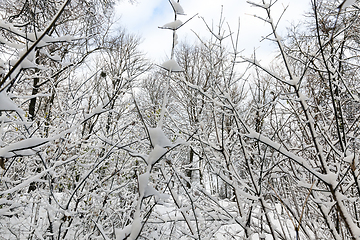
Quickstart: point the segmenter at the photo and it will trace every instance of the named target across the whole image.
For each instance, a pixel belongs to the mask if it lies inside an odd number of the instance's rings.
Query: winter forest
[[[172,33],[167,60],[160,63],[147,58],[144,52],[140,50],[141,38],[129,33],[125,28],[114,28],[115,19],[114,6],[122,3],[115,0],[0,0],[0,239],[103,239],[126,240],[145,239],[248,239],[253,240],[360,239],[360,120],[360,57],[360,4],[355,0],[308,0],[309,8],[301,22],[290,26],[280,34],[278,28],[283,16],[272,11],[278,0],[254,0],[246,2],[261,12],[253,18],[267,26],[268,34],[262,38],[277,48],[275,57],[269,63],[257,58],[257,54],[244,55],[239,43],[242,28],[233,29],[227,24],[225,15],[219,14],[220,19],[202,19],[208,30],[208,38],[199,37],[196,44],[183,41],[177,30],[200,16],[187,14],[178,0],[168,0],[174,18],[165,20],[163,26],[153,26]]]

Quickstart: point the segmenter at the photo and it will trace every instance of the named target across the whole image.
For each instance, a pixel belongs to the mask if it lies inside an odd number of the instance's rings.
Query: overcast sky
[[[185,16],[178,17],[183,23],[197,13],[207,21],[211,25],[213,21],[214,28],[218,26],[221,9],[223,5],[223,15],[233,31],[236,31],[239,17],[240,19],[240,48],[247,50],[242,54],[249,56],[256,48],[258,56],[266,57],[273,51],[274,45],[269,42],[260,43],[261,37],[269,33],[269,26],[260,20],[253,17],[253,15],[264,16],[265,11],[252,7],[244,0],[179,0],[186,14]],[[116,8],[117,15],[121,16],[121,24],[126,27],[129,32],[139,35],[143,40],[141,49],[147,53],[150,58],[160,62],[167,59],[170,54],[172,39],[172,31],[168,30],[160,29],[158,27],[174,20],[174,14],[171,6],[168,0],[137,0],[137,3],[131,4],[126,1],[121,1]],[[285,34],[285,27],[290,25],[290,23],[298,21],[309,8],[309,1],[299,0],[279,0],[273,11],[275,20],[277,20],[284,8],[289,6],[283,17],[280,27],[280,34]],[[186,41],[193,43],[197,39],[192,30],[205,38],[210,36],[203,21],[198,17],[196,17],[178,30],[178,38],[179,42]],[[256,3],[260,0],[252,0]]]

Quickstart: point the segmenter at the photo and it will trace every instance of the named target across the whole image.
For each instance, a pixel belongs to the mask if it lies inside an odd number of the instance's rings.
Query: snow
[[[127,226],[122,229],[115,229],[115,232],[116,240],[122,240],[126,238],[126,236],[128,236],[131,232],[131,225],[129,225]]]
[[[130,240],[135,240],[139,234],[141,230],[142,226],[141,222],[141,218],[136,212],[135,214],[135,218],[132,224],[131,231],[131,233],[129,237]]]
[[[260,134],[258,133],[254,130],[253,129],[249,129],[249,134],[246,134],[247,137],[255,139],[258,139]]]
[[[52,43],[61,42],[70,42],[76,39],[75,37],[69,36],[63,36],[54,38],[48,35],[45,35],[42,40],[38,43],[37,47],[43,47],[48,45]],[[39,32],[38,35],[40,36],[42,33],[43,32]]]
[[[63,42],[70,42],[76,39],[75,37],[68,35],[63,36],[54,38],[50,36],[46,35],[45,35],[43,39],[46,43]]]
[[[154,146],[159,145],[159,146],[164,148],[165,147],[172,147],[173,145],[169,139],[167,138],[165,134],[160,127],[155,127],[157,128],[150,128],[148,129],[150,136],[151,141]]]
[[[288,81],[289,84],[293,86],[296,86],[298,83],[300,79],[299,77],[294,77],[293,79]]]
[[[265,68],[262,66],[261,65],[259,61],[255,58],[250,58],[242,57],[242,59],[257,66],[261,66],[261,68],[266,69],[267,72],[270,72],[270,71]],[[271,72],[271,73],[277,78],[281,78],[275,75]]]
[[[26,99],[30,99],[40,97],[49,97],[52,95],[50,94],[46,94],[38,93],[40,94],[28,95],[29,96],[25,95],[16,95],[12,94],[10,95],[9,93],[9,97],[16,98]]]
[[[68,35],[64,35],[66,36],[57,37],[59,38],[54,38],[54,42],[62,41],[66,42],[70,42],[74,40],[76,40],[76,38],[72,36]]]
[[[182,21],[178,20],[175,20],[175,21],[168,23],[162,26],[161,28],[167,29],[176,30],[183,24]]]
[[[41,179],[45,174],[52,171],[62,163],[58,163],[60,164],[55,164],[54,166],[43,171],[34,176],[30,177],[27,179],[23,179],[21,183],[17,185],[12,188],[2,191],[0,191],[0,195],[4,195],[13,193],[27,186],[32,182],[41,182],[45,181]]]
[[[301,101],[307,101],[308,99],[308,97],[302,93],[300,91],[299,93],[299,97]]]
[[[261,142],[271,147],[279,152],[285,156],[291,159],[299,164],[305,168],[314,175],[326,182],[328,183],[332,183],[332,178],[335,176],[330,174],[326,175],[319,173],[311,167],[305,159],[289,151],[282,147],[281,148],[281,144],[278,143],[273,141],[262,134],[258,133],[254,130],[250,128],[248,129],[249,133],[244,135],[248,137],[259,140]]]
[[[142,197],[145,194],[145,190],[148,184],[149,179],[150,175],[149,171],[148,173],[147,171],[146,173],[139,175],[139,192]]]
[[[101,233],[101,234],[104,238],[106,240],[110,240],[107,236],[102,226],[94,221],[93,221],[96,226]]]
[[[23,117],[25,114],[25,112],[16,105],[9,97],[6,92],[7,91],[4,91],[0,92],[0,111],[16,111],[19,115]]]
[[[169,71],[174,72],[182,72],[183,70],[178,64],[175,60],[171,59],[167,61],[162,64],[161,67]]]
[[[173,7],[176,14],[183,15],[185,14],[183,9],[181,5],[179,3],[174,1],[175,0],[170,0],[171,3]]]
[[[96,115],[98,115],[108,110],[104,109],[103,110],[103,105],[101,104],[99,105],[94,109],[93,109],[91,113],[87,114],[85,114],[85,119],[88,119]]]
[[[59,63],[63,66],[61,67],[65,67],[64,68],[69,66],[73,64],[72,62],[65,62],[67,61]]]
[[[329,174],[323,175],[322,179],[326,182],[334,187],[337,185],[337,181],[336,181],[338,176],[337,175],[336,173],[331,172],[327,173]]]
[[[24,44],[20,44],[14,43],[8,41],[2,37],[0,35],[0,43],[4,44],[12,48],[19,49],[21,49],[25,47],[25,45]]]
[[[24,49],[20,51],[19,54],[21,56],[22,56],[26,54],[27,54],[26,59],[28,59],[30,61],[34,61],[36,57],[35,56],[35,51],[33,50],[28,53],[27,49]]]
[[[53,55],[48,55],[48,57],[55,61],[61,61],[61,57],[59,55],[55,54]]]
[[[19,56],[22,56],[27,55],[21,62],[19,66],[21,67],[19,69],[37,68],[38,69],[47,70],[47,68],[39,65],[34,62],[36,58],[35,55],[35,51],[32,51],[28,53],[26,48],[19,51]],[[18,59],[12,59],[14,60],[10,60],[10,65],[14,65],[20,60]]]
[[[24,69],[35,68],[43,70],[47,70],[47,68],[36,64],[34,62],[30,61],[29,60],[25,58],[25,60],[24,58],[20,65],[20,68]]]
[[[159,196],[160,196],[159,192],[154,188],[152,186],[148,185],[147,185],[145,189],[144,196],[145,197],[154,196],[152,195]]]
[[[56,53],[53,55],[49,54],[46,49],[40,49],[40,51],[43,55],[44,54],[51,59],[55,61],[61,61],[61,57],[57,54]]]
[[[162,147],[158,145],[155,145],[154,149],[151,151],[148,157],[147,161],[150,166],[154,165],[162,156],[166,154],[167,150],[167,149]]]
[[[263,137],[262,140],[262,142],[269,146],[270,146],[275,149],[278,150],[280,150],[281,146],[282,145],[278,143],[273,141],[266,137]]]
[[[101,104],[95,108],[92,113],[99,114],[103,112],[104,111],[103,108],[102,104]]]
[[[174,46],[178,44],[178,39],[177,41],[178,37],[178,36],[175,32],[174,36],[174,40],[173,38],[174,44]]]
[[[357,237],[354,239],[360,239],[360,228],[356,225],[352,219],[352,218],[348,211],[341,200],[340,201],[338,200],[337,203],[337,204],[344,216],[344,220],[346,221],[349,226],[350,230],[354,237],[355,236]],[[343,195],[337,190],[335,193],[336,199],[340,199],[342,199]]]
[[[167,194],[164,194],[160,193],[154,188],[150,185],[147,185],[145,190],[144,197],[155,196],[156,200],[159,201],[163,201],[168,199],[171,197]]]
[[[352,154],[348,154],[344,159],[344,161],[348,163],[352,163],[355,158],[356,157],[354,153],[350,153]]]
[[[19,28],[13,27],[15,26],[2,20],[0,20],[0,28],[2,28],[8,30],[8,31],[13,33],[19,36],[21,36],[25,38],[27,38],[33,41],[35,40],[33,39],[31,39],[29,35],[30,35],[28,32],[28,35],[25,34],[21,31],[17,29]]]
[[[139,192],[141,196],[139,197],[147,197],[152,196],[154,195],[157,199],[158,200],[165,200],[169,198],[170,197],[166,194],[162,194],[160,193],[154,188],[150,185],[149,184],[150,173],[148,172],[145,173],[140,175],[139,178]]]
[[[0,156],[2,157],[9,158],[18,155],[24,156],[28,155],[32,155],[36,153],[33,149],[46,143],[50,140],[46,138],[29,138],[9,145],[3,148],[0,148]]]
[[[11,201],[0,199],[0,206],[1,204],[2,208],[0,208],[0,216],[7,215],[13,215],[17,213],[11,210],[14,210],[12,209],[22,206],[18,203],[16,203]],[[10,204],[10,206],[8,207],[6,207],[2,204]],[[2,200],[4,201],[1,201]]]

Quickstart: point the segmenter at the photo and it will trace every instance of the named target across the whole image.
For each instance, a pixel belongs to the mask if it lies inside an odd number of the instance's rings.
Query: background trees
[[[131,213],[123,212],[129,203],[117,195],[118,191],[130,192],[124,195],[125,199],[133,198],[135,186],[135,173],[130,171],[133,164],[128,165],[129,156],[121,152],[111,157],[115,149],[122,149],[121,142],[131,144],[135,140],[125,136],[134,130],[134,113],[128,99],[137,78],[146,69],[146,61],[138,50],[139,40],[122,30],[112,29],[112,12],[110,2],[75,1],[41,3],[26,1],[17,3],[10,2],[1,6],[3,17],[1,21],[3,72],[1,80],[1,104],[2,116],[1,139],[2,149],[1,158],[3,168],[1,184],[1,234],[5,239],[38,238],[63,239],[74,238],[92,238],[100,235],[103,228],[111,228],[114,237],[113,226],[120,227],[127,223]],[[102,183],[111,188],[104,193]],[[109,203],[117,210],[107,207]],[[105,143],[118,144],[113,146]]]
[[[138,49],[139,39],[122,29],[112,28],[112,2],[78,1],[40,3],[31,1],[7,2],[1,6],[1,55],[0,104],[1,118],[0,165],[3,169],[0,185],[0,233],[4,239],[192,239],[212,238],[221,239],[360,239],[359,223],[358,134],[359,103],[357,79],[358,75],[358,9],[356,5],[338,8],[340,2],[314,1],[304,29],[293,27],[286,36],[279,37],[276,16],[271,15],[274,2],[250,3],[264,12],[259,18],[270,26],[267,38],[278,45],[279,54],[269,67],[254,56],[242,56],[238,49],[239,32],[226,28],[222,16],[216,28],[209,27],[209,38],[196,44],[182,43],[177,45],[177,30],[184,11],[177,1],[169,1],[174,11],[174,22],[163,26],[173,32],[171,60],[159,66],[151,66]]]

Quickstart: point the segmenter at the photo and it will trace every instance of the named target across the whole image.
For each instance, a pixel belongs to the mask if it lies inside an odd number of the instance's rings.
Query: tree
[[[193,142],[191,147],[200,146],[201,154],[210,170],[206,173],[207,177],[213,174],[221,178],[233,193],[222,195],[226,199],[217,198],[203,188],[184,176],[183,181],[191,183],[192,189],[184,191],[197,197],[199,204],[193,203],[190,196],[187,204],[199,209],[198,216],[213,216],[209,219],[203,218],[197,232],[206,236],[218,233],[224,234],[226,227],[233,230],[228,234],[233,237],[249,237],[255,234],[261,239],[269,235],[274,239],[304,239],[321,238],[344,239],[358,239],[357,212],[358,186],[355,128],[353,111],[357,109],[357,94],[349,89],[357,89],[355,81],[351,80],[357,76],[355,72],[356,66],[356,45],[352,33],[356,31],[356,21],[351,21],[357,13],[357,9],[338,9],[338,2],[333,5],[323,3],[324,8],[320,8],[319,2],[314,1],[311,27],[315,30],[284,40],[277,34],[277,25],[271,13],[272,3],[252,4],[264,10],[266,17],[259,17],[270,25],[271,33],[267,38],[278,45],[280,54],[275,67],[266,69],[254,56],[250,58],[242,57],[242,60],[254,66],[254,76],[248,91],[249,95],[239,99],[246,100],[245,109],[232,98],[226,83],[215,82],[216,70],[208,66],[204,71],[211,69],[213,84],[209,84],[209,89],[203,90],[202,82],[190,83],[186,65],[179,65],[185,70],[183,75],[173,76],[174,80],[188,87],[173,91],[183,105],[204,111],[206,107],[200,108],[202,100],[211,106],[213,115],[205,126],[210,126],[208,132],[201,132],[201,124],[181,125],[181,132],[187,132]],[[186,122],[185,118],[192,115],[184,108],[180,111],[178,105],[174,104],[179,115],[169,122]],[[205,206],[210,206],[222,217],[215,218]],[[191,66],[196,66],[195,62],[201,59],[196,52],[188,59],[194,56]],[[219,61],[220,69],[226,69],[224,62]],[[204,228],[210,221],[214,228]],[[169,105],[168,114],[174,113]],[[192,126],[197,134],[191,135]],[[190,100],[200,101],[191,105]],[[223,73],[224,79],[232,79]],[[234,204],[224,202],[231,199]],[[201,73],[195,76],[206,77]],[[207,59],[212,59],[208,52]],[[227,124],[226,117],[232,125]],[[315,38],[318,44],[313,44]],[[187,49],[182,54],[186,55]]]
[[[278,73],[262,66],[254,59],[245,59],[251,63],[261,69],[275,79],[281,87],[280,91],[275,94],[279,96],[269,114],[270,132],[264,133],[247,129],[249,138],[254,139],[277,154],[281,161],[274,159],[268,169],[276,169],[280,171],[276,174],[269,171],[269,182],[267,188],[275,194],[277,200],[286,210],[289,217],[293,223],[294,231],[297,237],[308,238],[312,236],[323,237],[330,237],[334,239],[358,239],[357,228],[357,200],[353,204],[347,200],[353,197],[358,192],[357,175],[351,172],[356,171],[355,154],[356,145],[352,136],[353,117],[347,118],[350,112],[345,116],[345,109],[358,104],[356,98],[349,87],[352,75],[350,70],[356,60],[354,41],[351,34],[356,28],[356,21],[350,22],[352,17],[357,14],[357,10],[339,9],[335,3],[320,1],[312,1],[313,12],[310,31],[300,34],[291,34],[290,43],[287,47],[276,32],[276,24],[270,14],[270,5],[254,5],[264,9],[267,14],[265,21],[271,25],[273,40],[278,44],[283,68],[282,72]],[[306,213],[307,209],[312,209],[317,212],[310,217]],[[320,226],[311,221],[311,217],[316,219]],[[275,231],[272,231],[273,238],[277,237]],[[270,177],[273,174],[282,178]],[[351,77],[345,77],[349,72]],[[321,225],[325,226],[319,231]]]
[[[142,72],[146,71],[146,62],[138,50],[139,40],[122,30],[113,32],[110,2],[76,1],[52,2],[44,5],[29,1],[15,3],[8,2],[0,7],[4,18],[1,23],[2,42],[1,55],[8,60],[3,65],[0,86],[2,123],[1,128],[1,165],[3,169],[0,191],[1,207],[1,235],[6,238],[47,238],[52,239],[85,238],[102,234],[110,229],[114,237],[114,226],[119,227],[127,221],[129,215],[122,216],[122,211],[130,201],[123,201],[134,196],[133,172],[127,172],[134,165],[128,163],[129,157],[122,150],[127,144],[131,144],[134,140],[130,138],[124,139],[120,134],[128,134],[133,131],[132,124],[136,119],[126,96],[131,86]],[[129,190],[129,194],[119,196],[119,190]],[[93,59],[103,59],[101,65],[96,66]],[[124,114],[119,121],[113,121],[112,116],[119,116]],[[116,212],[106,207],[111,203]],[[18,9],[16,16],[11,11]],[[115,56],[125,56],[121,60]],[[118,62],[114,62],[114,56]]]

